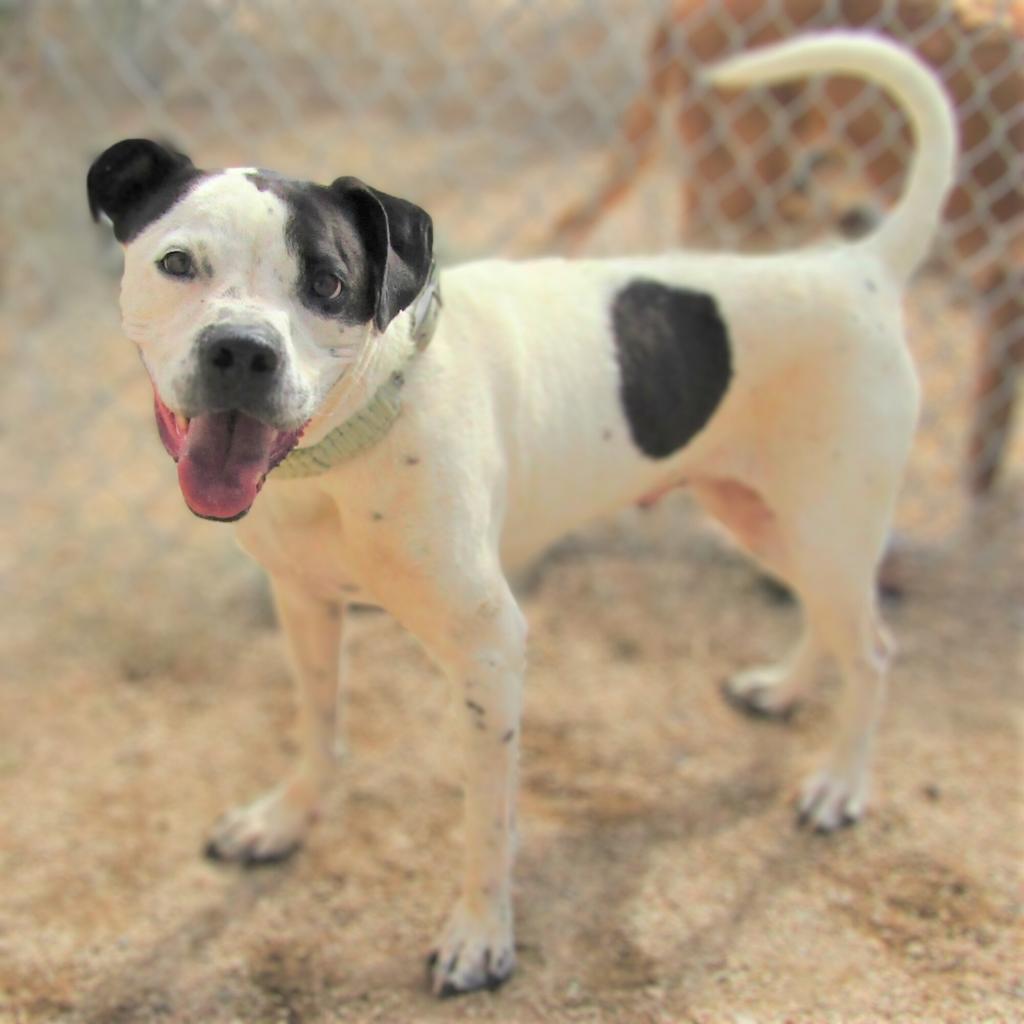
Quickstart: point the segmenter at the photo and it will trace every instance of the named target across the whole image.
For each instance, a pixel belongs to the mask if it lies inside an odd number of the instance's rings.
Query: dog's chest
[[[294,582],[307,592],[325,601],[348,601],[365,597],[364,588],[347,566],[345,536],[336,506],[326,495],[309,494],[304,487],[301,500],[287,493],[277,493],[268,488],[250,514],[236,526],[236,536],[242,548],[276,579]]]

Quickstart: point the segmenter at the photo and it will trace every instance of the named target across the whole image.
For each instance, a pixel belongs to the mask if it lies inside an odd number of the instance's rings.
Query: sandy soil
[[[0,1023],[67,1024],[481,1020],[518,1021],[1011,1021],[1024,1018],[1022,935],[1021,551],[1024,480],[1017,471],[971,531],[961,527],[956,483],[964,409],[948,400],[964,384],[970,345],[946,350],[940,331],[969,334],[969,316],[933,274],[911,296],[911,334],[929,397],[901,519],[915,545],[905,561],[910,596],[888,616],[902,647],[879,749],[876,808],[861,828],[825,839],[795,829],[791,797],[829,737],[832,689],[787,727],[745,721],[720,701],[715,684],[731,671],[781,652],[797,629],[795,610],[771,602],[745,564],[704,531],[679,498],[587,533],[556,551],[523,597],[532,627],[516,901],[520,971],[502,992],[439,1005],[427,995],[421,960],[454,892],[460,828],[455,753],[445,738],[446,688],[411,640],[381,614],[353,616],[348,736],[351,753],[319,828],[293,863],[250,873],[208,865],[198,855],[205,829],[222,810],[274,783],[290,756],[291,701],[283,656],[259,574],[233,549],[226,530],[188,517],[152,428],[146,379],[117,331],[113,287],[86,288],[37,329],[0,335],[0,349],[14,354],[1,394],[6,421],[21,428],[0,439],[0,575],[12,584],[0,629]]]
[[[204,828],[221,810],[272,783],[288,761],[291,708],[284,659],[259,576],[232,552],[221,553],[228,582],[191,595],[185,607],[153,594],[96,613],[92,627],[11,662],[0,734],[0,1019],[18,1024],[485,1020],[500,1021],[1012,1021],[1024,1015],[1021,909],[1020,571],[1006,556],[1024,496],[1019,485],[1002,502],[973,548],[909,559],[910,594],[888,616],[902,647],[879,749],[876,807],[861,827],[825,839],[794,828],[791,796],[831,730],[833,692],[827,685],[790,727],[747,721],[721,702],[714,684],[733,669],[776,653],[797,628],[794,608],[771,600],[747,567],[670,499],[650,513],[633,512],[560,548],[542,566],[523,597],[533,632],[524,740],[521,851],[516,882],[520,971],[501,992],[436,1004],[426,993],[421,959],[453,893],[459,819],[455,755],[445,737],[446,689],[411,639],[382,614],[353,614],[347,759],[321,825],[290,864],[247,872],[204,862],[198,854]]]
[[[14,353],[1,393],[6,422],[25,428],[0,437],[0,575],[11,584],[0,630],[0,1023],[100,1024],[450,1020],[680,1022],[1014,1021],[1024,1018],[1022,935],[1021,540],[1024,482],[1018,470],[972,530],[953,531],[961,512],[956,485],[964,408],[947,397],[965,383],[969,344],[948,353],[933,325],[969,334],[969,317],[933,275],[911,298],[912,340],[930,398],[901,517],[915,544],[905,562],[910,595],[888,615],[902,647],[879,749],[876,808],[862,827],[827,839],[794,828],[791,797],[829,736],[833,690],[827,688],[790,727],[746,721],[722,703],[715,684],[731,671],[781,652],[796,630],[796,611],[772,602],[744,563],[710,536],[676,497],[646,515],[634,511],[559,548],[523,597],[532,627],[516,901],[520,971],[502,992],[439,1005],[427,995],[421,961],[453,895],[460,827],[455,755],[445,737],[446,689],[413,642],[381,614],[353,616],[348,736],[351,753],[319,828],[291,864],[250,873],[209,865],[198,856],[205,829],[221,811],[274,783],[290,756],[291,704],[284,659],[259,575],[232,547],[226,530],[188,518],[153,432],[146,381],[115,326],[113,286],[82,296],[36,330],[0,335],[0,351]]]

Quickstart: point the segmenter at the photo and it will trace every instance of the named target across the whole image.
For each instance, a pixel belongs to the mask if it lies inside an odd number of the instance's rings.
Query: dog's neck
[[[426,284],[412,304],[400,313],[384,332],[366,346],[364,358],[344,373],[304,432],[301,446],[293,451],[274,472],[279,479],[318,475],[376,443],[386,434],[399,414],[406,370],[418,354],[428,346],[436,329],[441,306],[437,267],[432,265]]]

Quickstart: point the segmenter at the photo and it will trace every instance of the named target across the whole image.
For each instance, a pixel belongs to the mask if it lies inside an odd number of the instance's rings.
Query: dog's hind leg
[[[752,553],[793,587],[801,601],[805,618],[804,634],[792,655],[777,668],[749,670],[728,683],[730,696],[747,707],[777,713],[791,705],[806,690],[824,656],[836,660],[844,685],[837,737],[823,765],[804,785],[799,800],[800,819],[817,830],[828,831],[859,819],[866,805],[872,747],[885,692],[890,646],[878,618],[875,575],[883,552],[902,464],[897,424],[893,424],[892,452],[862,460],[852,456],[838,469],[823,462],[805,467],[802,476],[781,489],[785,496],[764,499],[764,515],[755,519],[733,499],[732,519],[740,518],[747,531],[739,538]],[[719,517],[728,524],[730,515],[718,509]]]
[[[891,646],[878,617],[874,580],[875,569],[882,550],[880,546],[873,559],[865,552],[860,566],[825,560],[800,576],[798,586],[810,627],[839,666],[843,687],[836,739],[820,770],[812,774],[802,789],[799,802],[800,820],[821,831],[828,831],[860,819],[867,802],[871,758],[877,726],[884,701]]]
[[[266,795],[223,816],[214,826],[205,849],[210,858],[254,864],[281,860],[298,848],[318,812],[320,799],[333,771],[337,749],[337,703],[343,604],[326,601],[306,591],[295,581],[271,577],[277,614],[287,639],[297,687],[300,736],[298,759],[290,775]]]
[[[703,508],[723,525],[741,547],[780,580],[792,586],[793,569],[785,535],[774,513],[760,495],[752,489],[734,481],[716,480],[701,480],[692,485],[692,490]],[[740,710],[753,715],[767,717],[787,717],[816,681],[824,656],[820,642],[810,622],[805,620],[802,634],[790,653],[780,663],[749,667],[724,680],[722,691],[727,700]]]
[[[828,831],[857,820],[866,807],[873,742],[885,695],[890,646],[880,622],[877,606],[876,572],[884,550],[891,511],[900,473],[894,461],[869,468],[847,466],[840,478],[822,471],[817,480],[818,493],[792,506],[782,521],[790,553],[790,580],[801,600],[807,629],[823,653],[836,660],[843,687],[836,739],[822,766],[803,787],[799,802],[800,820],[818,830]]]

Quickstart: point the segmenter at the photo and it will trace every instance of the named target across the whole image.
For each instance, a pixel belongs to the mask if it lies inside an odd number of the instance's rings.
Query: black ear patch
[[[376,190],[354,177],[342,177],[332,183],[329,191],[353,210],[366,253],[375,293],[374,323],[382,331],[395,316],[413,302],[427,281],[433,258],[433,235],[431,218],[422,208],[410,202]]]
[[[93,162],[87,177],[87,191],[91,216],[97,220],[102,212],[112,220],[115,237],[122,243],[128,242],[150,223],[168,211],[202,175],[189,158],[169,147],[144,139],[128,139],[111,146]]]
[[[728,334],[713,296],[702,292],[667,286],[651,280],[637,280],[624,287],[615,297],[611,308],[613,330],[621,374],[621,396],[632,437],[640,451],[652,458],[664,458],[679,450],[705,427],[725,394],[732,374]]]

